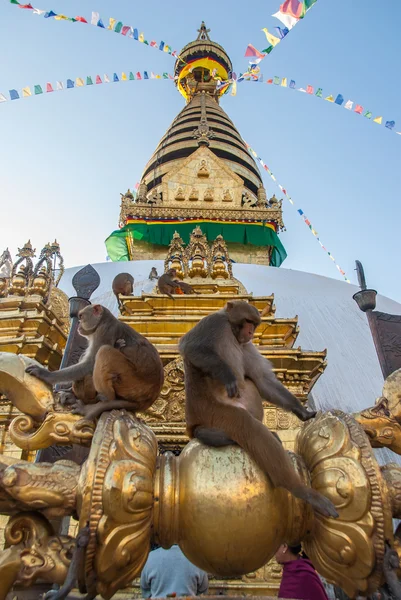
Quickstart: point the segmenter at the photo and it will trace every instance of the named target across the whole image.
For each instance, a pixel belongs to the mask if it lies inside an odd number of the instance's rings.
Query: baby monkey
[[[176,279],[177,275],[176,269],[170,268],[167,272],[160,277],[158,281],[158,287],[161,294],[165,294],[174,300],[172,294],[193,294],[197,293],[191,285]]]
[[[313,489],[306,486],[296,472],[289,456],[278,439],[263,423],[263,398],[277,406],[294,413],[300,420],[305,421],[314,417],[316,413],[308,411],[277,379],[268,360],[262,356],[252,342],[256,328],[261,324],[261,318],[257,309],[245,301],[233,301],[227,303],[225,308],[204,318],[179,341],[179,349],[184,359],[186,399],[186,418],[189,436],[197,438],[207,445],[222,446],[235,442],[246,451],[270,479],[275,487],[285,488],[295,496],[309,503],[316,511],[325,516],[339,516],[330,500]]]
[[[52,385],[59,383],[79,382],[93,375],[93,386],[97,393],[95,406],[87,406],[82,402],[78,402],[75,412],[91,419],[98,417],[102,412],[114,409],[125,408],[134,412],[143,411],[150,407],[159,395],[164,379],[163,365],[156,349],[146,338],[124,323],[115,318],[109,310],[100,305],[89,305],[79,312],[79,333],[90,341],[87,349],[77,364],[58,371],[50,372],[46,369],[34,365],[27,367],[26,372]]]

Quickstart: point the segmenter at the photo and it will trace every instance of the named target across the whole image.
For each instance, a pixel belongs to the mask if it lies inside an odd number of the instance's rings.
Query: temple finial
[[[209,40],[210,42],[210,38],[209,35],[210,29],[207,29],[204,21],[202,21],[200,28],[198,31],[198,35],[197,40]]]

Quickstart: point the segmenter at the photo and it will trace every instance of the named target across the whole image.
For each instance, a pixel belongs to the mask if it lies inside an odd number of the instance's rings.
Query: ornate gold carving
[[[210,251],[206,237],[202,232],[198,225],[191,234],[190,241],[184,252],[184,258],[186,270],[186,274],[190,277],[206,277],[208,274],[210,259]]]
[[[185,201],[185,195],[183,190],[182,187],[178,187],[175,197],[175,200],[180,201]]]
[[[17,462],[10,466],[2,465],[0,457],[0,487],[1,491],[0,498],[1,511],[9,514],[16,509],[21,510],[40,510],[47,518],[52,519],[72,514],[75,509],[78,480],[80,468],[76,463],[66,460],[61,460],[54,464],[46,463],[33,463],[26,461]]]
[[[336,411],[335,414],[324,414],[308,424],[301,430],[297,442],[297,450],[303,458],[309,470],[313,487],[323,493],[333,501],[339,513],[339,519],[329,520],[316,515],[313,531],[304,538],[305,550],[321,574],[330,581],[338,583],[351,598],[358,594],[368,595],[379,586],[382,580],[382,565],[386,539],[392,540],[391,509],[380,471],[367,438],[362,429],[352,417]]]
[[[183,241],[180,236],[177,232],[175,232],[169,246],[169,248],[164,264],[164,269],[166,273],[170,268],[176,269],[177,275],[179,279],[183,279],[184,275],[185,266],[184,265],[185,262]]]
[[[203,158],[200,162],[199,171],[198,169],[197,176],[199,178],[209,178],[210,174],[207,164],[206,160],[204,159]]]
[[[218,278],[233,278],[232,267],[232,262],[229,255],[226,243],[221,235],[218,235],[211,247],[210,253],[211,255],[211,276],[213,279]]]
[[[399,519],[401,518],[401,470],[400,466],[395,463],[389,463],[381,467],[381,472],[386,482],[391,501],[392,513],[393,517]]]
[[[212,202],[214,199],[213,189],[211,188],[207,188],[205,191],[203,198],[204,201],[208,202]]]
[[[189,200],[192,201],[197,201],[199,198],[199,191],[194,187],[193,186],[189,195]]]
[[[93,440],[89,457],[82,470],[80,494],[80,526],[84,527],[89,521],[90,539],[86,554],[84,583],[89,588],[95,572],[98,580],[97,590],[107,600],[119,589],[127,586],[141,570],[147,558],[152,522],[153,494],[153,479],[156,461],[157,443],[153,432],[134,417],[124,411],[114,411],[101,416]]]
[[[376,401],[376,405],[360,412],[354,415],[355,419],[361,424],[369,438],[371,445],[376,448],[387,447],[396,453],[401,455],[401,368],[390,375],[386,380],[383,387],[383,396]]]
[[[225,202],[232,202],[233,200],[230,190],[227,188],[228,189],[224,190],[222,201]]]
[[[156,401],[145,413],[141,415],[145,422],[150,424],[155,422],[157,423],[164,422],[185,424],[185,399],[184,370],[182,358],[178,358],[170,363],[164,368],[164,383],[159,397]]]
[[[0,600],[4,600],[14,583],[27,587],[29,587],[39,578],[52,584],[56,583],[62,585],[67,574],[75,544],[75,540],[69,536],[62,536],[56,535],[52,527],[45,517],[37,513],[25,512],[13,516],[8,523],[5,530],[5,539],[9,547],[0,554]]]

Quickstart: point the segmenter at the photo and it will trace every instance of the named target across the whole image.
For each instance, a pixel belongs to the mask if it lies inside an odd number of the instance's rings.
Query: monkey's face
[[[240,344],[245,344],[251,342],[254,336],[255,328],[256,330],[255,324],[251,321],[245,320],[237,329],[237,336],[236,334],[237,339]]]
[[[172,278],[177,276],[177,272],[176,269],[170,269],[167,273],[171,278],[172,276]]]
[[[91,306],[87,306],[78,313],[78,318],[79,322],[78,331],[82,336],[87,337],[93,334],[96,330],[103,315],[103,307],[99,305],[95,305]]]
[[[251,342],[254,336],[255,331],[261,320],[259,313],[255,307],[243,301],[232,301],[227,303],[226,308],[228,317],[233,333],[240,344],[245,344]]]
[[[128,280],[124,283],[123,295],[132,295],[133,293],[133,282]]]

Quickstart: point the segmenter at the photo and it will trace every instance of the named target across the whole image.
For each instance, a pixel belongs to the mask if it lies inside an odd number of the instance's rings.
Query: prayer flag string
[[[314,228],[302,209],[296,209],[298,213],[301,217],[308,228],[317,240],[319,244],[335,265],[337,269],[343,277],[347,283],[351,283],[343,269],[338,265],[332,253],[328,251],[321,241],[318,232]],[[251,147],[246,141],[245,143],[247,148],[250,154],[259,161],[264,170],[268,173],[271,178],[278,186],[290,203],[295,207],[294,201],[292,199],[285,188],[279,183],[278,183],[276,178],[269,168],[264,162]]]
[[[303,18],[309,10],[318,0],[285,0],[277,12],[271,15],[279,20],[284,27],[275,26],[275,30],[278,35],[273,35],[266,27],[262,29],[266,37],[268,44],[267,48],[261,51],[257,50],[253,45],[249,44],[245,53],[245,57],[250,57],[257,63],[264,59],[288,34],[291,29]]]
[[[126,81],[155,79],[174,80],[174,76],[166,72],[159,74],[147,71],[139,72],[126,71],[119,75],[115,71],[111,77],[105,73],[102,79],[101,75],[82,77],[78,77],[74,79],[68,79],[65,81],[57,81],[56,84],[48,82],[44,85],[36,84],[37,85],[23,87],[22,90],[12,89],[8,92],[10,100],[14,100],[39,95],[56,91],[61,91],[74,88],[113,82],[113,83]],[[0,104],[8,101],[6,94],[0,92]]]
[[[244,81],[249,81],[276,85],[290,89],[319,98],[346,109],[360,115],[372,122],[376,124],[383,125],[388,129],[401,136],[401,131],[395,131],[395,123],[394,119],[386,120],[381,116],[375,116],[371,110],[365,108],[361,105],[349,99],[345,102],[344,97],[341,93],[335,94],[324,95],[322,87],[315,87],[307,84],[306,88],[302,87],[296,87],[296,82],[292,79],[276,76],[269,78],[265,81],[264,75],[260,73],[260,68],[254,65],[253,69],[242,75],[237,79],[237,83],[241,83]]]
[[[179,59],[186,64],[178,54],[176,50],[173,51],[171,46],[162,41],[158,42],[154,40],[147,41],[143,32],[136,28],[126,25],[114,18],[110,17],[105,25],[98,12],[92,12],[90,20],[80,16],[72,17],[49,10],[41,9],[33,7],[30,3],[27,4],[21,3],[17,0],[10,0],[10,3],[15,5],[22,9],[31,10],[33,14],[42,16],[46,19],[53,19],[59,21],[79,22],[85,24],[90,24],[99,28],[114,32],[157,49]]]

